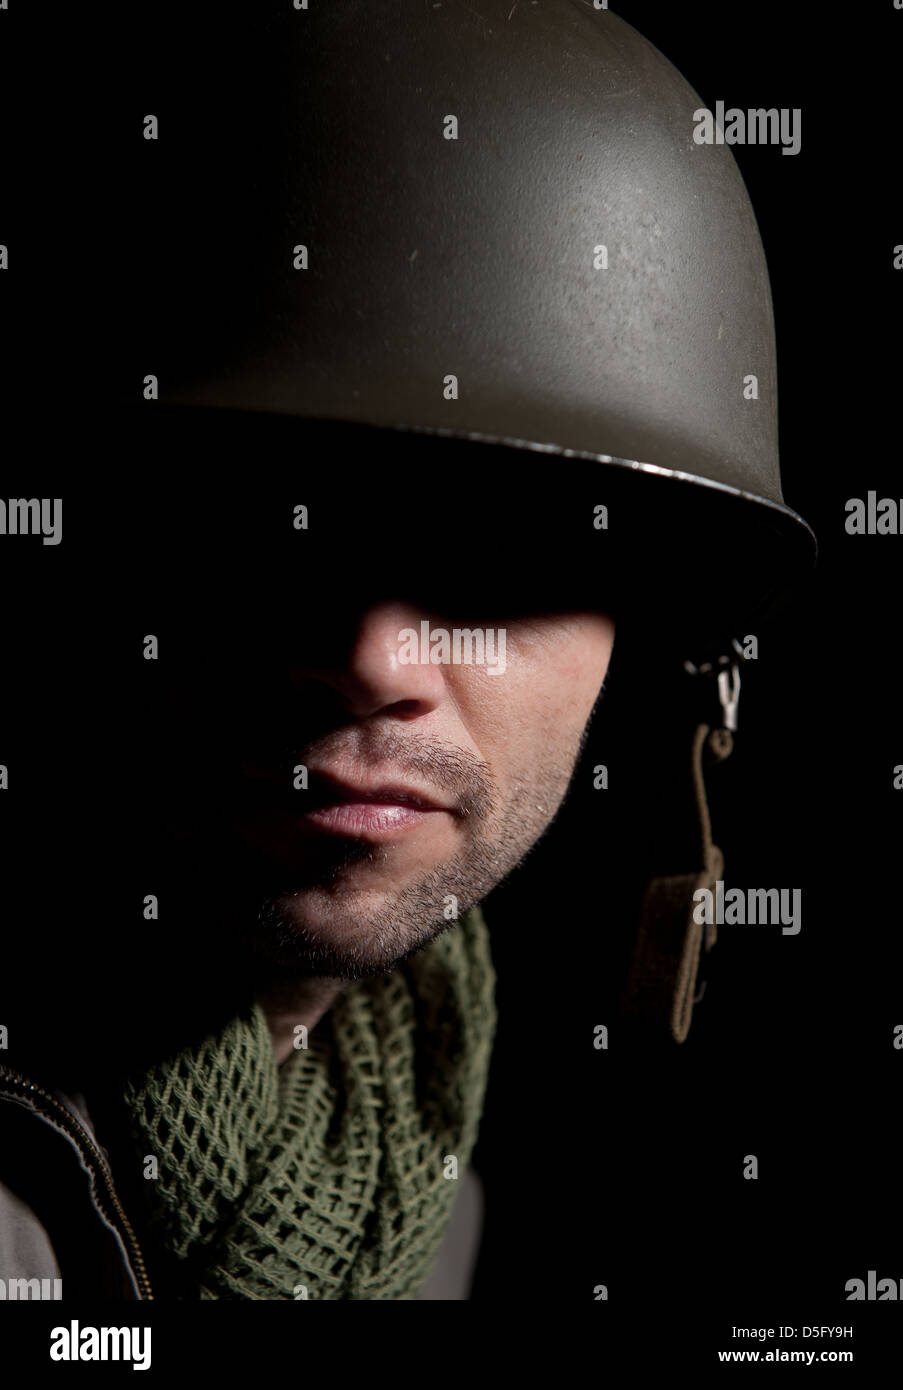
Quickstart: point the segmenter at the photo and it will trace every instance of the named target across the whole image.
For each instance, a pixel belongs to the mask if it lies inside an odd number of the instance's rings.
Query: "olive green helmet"
[[[810,528],[783,500],[778,460],[775,341],[766,262],[750,200],[730,149],[693,140],[701,99],[656,48],[618,17],[586,0],[314,1],[294,9],[282,0],[217,14],[194,39],[184,26],[153,25],[163,60],[147,95],[156,123],[138,161],[144,224],[158,270],[144,306],[128,304],[140,331],[127,392],[149,410],[191,406],[296,419],[298,458],[326,464],[346,445],[371,460],[409,435],[443,462],[483,446],[485,486],[543,482],[559,496],[578,476],[590,486],[572,523],[597,554],[617,558],[671,622],[725,635],[759,615],[815,558]]]

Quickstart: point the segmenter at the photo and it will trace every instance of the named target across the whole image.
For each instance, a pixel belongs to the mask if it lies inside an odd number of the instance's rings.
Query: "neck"
[[[307,977],[300,980],[282,981],[258,989],[257,997],[267,1020],[277,1066],[281,1066],[296,1050],[302,1048],[307,1038],[332,1005],[348,986],[350,981],[332,977]]]

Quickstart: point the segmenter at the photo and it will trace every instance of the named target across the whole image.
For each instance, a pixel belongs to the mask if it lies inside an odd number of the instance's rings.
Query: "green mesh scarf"
[[[277,1069],[265,1017],[256,1003],[215,1035],[128,1081],[124,1096],[129,1127],[140,1154],[158,1157],[158,1177],[141,1183],[151,1268],[165,1269],[178,1298],[415,1300],[435,1261],[459,1186],[445,1160],[454,1155],[462,1177],[476,1139],[496,1026],[495,983],[487,930],[479,909],[470,909],[458,923],[388,976],[353,983],[311,1032],[307,1044]]]

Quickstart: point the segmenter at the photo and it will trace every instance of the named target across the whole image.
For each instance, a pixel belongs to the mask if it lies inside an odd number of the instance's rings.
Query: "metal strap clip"
[[[713,660],[696,663],[686,660],[683,664],[686,671],[691,675],[717,676],[718,696],[722,711],[722,727],[734,733],[737,729],[739,696],[740,692],[740,664],[745,659],[742,646],[736,639],[732,639],[732,652],[721,654]]]

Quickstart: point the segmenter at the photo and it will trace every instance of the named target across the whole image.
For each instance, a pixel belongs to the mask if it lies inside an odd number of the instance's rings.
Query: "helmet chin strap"
[[[693,734],[688,778],[679,792],[690,791],[695,828],[691,851],[696,862],[690,871],[653,877],[648,881],[642,902],[634,953],[621,1006],[622,1016],[642,1024],[647,1035],[661,1038],[666,1028],[675,1042],[682,1043],[689,1033],[694,1005],[702,998],[706,982],[698,983],[700,961],[717,942],[716,923],[704,924],[695,920],[695,892],[705,888],[714,894],[717,882],[723,878],[724,862],[721,850],[713,843],[704,769],[724,762],[732,753],[740,688],[739,651],[700,666],[684,663],[691,675],[716,675],[723,720],[719,728],[700,723]]]

